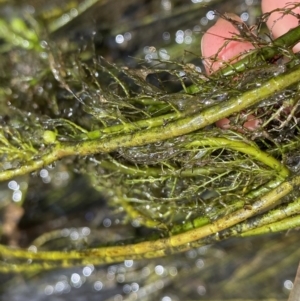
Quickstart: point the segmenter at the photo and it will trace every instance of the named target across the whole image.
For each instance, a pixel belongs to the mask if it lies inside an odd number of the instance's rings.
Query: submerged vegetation
[[[60,247],[47,247],[47,243],[60,235],[55,232],[44,233],[28,248],[14,248],[4,243],[0,245],[0,272],[35,272],[47,269],[120,262],[126,260],[153,258],[179,253],[234,237],[246,237],[293,229],[300,226],[299,121],[299,98],[300,66],[299,57],[290,50],[300,39],[300,26],[275,41],[270,41],[257,29],[242,28],[241,38],[250,40],[257,48],[241,60],[208,77],[194,64],[184,60],[159,57],[150,64],[142,61],[136,69],[116,64],[108,57],[104,59],[92,39],[82,42],[72,40],[63,42],[52,39],[52,31],[57,30],[53,22],[47,29],[47,21],[25,13],[20,17],[1,19],[1,75],[0,97],[1,105],[0,128],[0,180],[19,183],[23,201],[30,192],[29,178],[36,179],[55,168],[74,174],[83,174],[88,184],[94,187],[115,210],[123,224],[130,223],[147,229],[147,235],[129,234],[116,236],[113,240]],[[224,130],[214,123],[223,118],[229,118],[229,126]],[[253,130],[244,125],[250,119],[259,120],[259,126]],[[263,16],[260,22],[262,26],[267,16]]]

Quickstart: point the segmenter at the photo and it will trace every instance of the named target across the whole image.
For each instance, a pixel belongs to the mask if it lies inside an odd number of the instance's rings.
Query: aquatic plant
[[[1,260],[0,272],[34,272],[39,270],[88,264],[112,263],[126,260],[166,256],[234,237],[252,236],[296,228],[300,225],[299,166],[299,90],[300,70],[299,57],[290,50],[300,39],[300,26],[273,41],[249,32],[247,27],[242,29],[241,38],[247,39],[256,46],[247,56],[208,77],[191,63],[170,60],[156,59],[155,65],[133,69],[112,63],[98,55],[93,43],[86,42],[79,50],[75,41],[60,45],[48,37],[39,21],[28,17],[25,23],[24,19],[2,20],[3,38],[1,61],[2,67],[0,133],[0,181],[10,181],[29,174],[34,175],[59,161],[63,168],[84,174],[92,186],[103,195],[110,205],[122,211],[128,219],[154,231],[145,238],[137,237],[112,243],[69,250],[28,250],[0,245]],[[260,120],[260,125],[255,131],[243,126],[251,115]],[[164,71],[179,88],[173,89],[158,76]],[[223,117],[230,120],[230,129],[221,129],[214,124]],[[149,74],[157,79],[158,85],[149,82]]]

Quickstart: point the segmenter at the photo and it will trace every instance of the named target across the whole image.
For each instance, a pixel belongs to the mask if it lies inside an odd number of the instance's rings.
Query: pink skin
[[[252,44],[248,42],[233,41],[227,40],[231,38],[238,37],[239,31],[235,28],[233,24],[221,18],[203,35],[201,43],[202,54],[204,58],[204,64],[208,73],[215,71],[224,66],[224,62],[232,61],[235,57],[239,57],[243,54],[254,48]],[[291,14],[284,14],[281,12],[274,12],[269,17],[267,21],[267,25],[274,39],[279,37],[300,24],[299,19]],[[262,0],[261,4],[263,14],[279,8],[292,8],[291,2],[300,3],[300,0]],[[233,14],[226,14],[227,17],[236,21],[242,22],[239,17]],[[300,6],[292,10],[292,12],[300,15]],[[300,51],[300,43],[293,48],[294,53]]]
[[[255,47],[250,42],[242,42],[238,41],[238,36],[239,32],[231,22],[230,22],[221,18],[202,36],[201,46],[202,54],[204,58],[204,63],[207,73],[210,74],[227,65],[226,62],[233,62]],[[273,12],[267,20],[267,25],[274,39],[284,34],[291,29],[299,25],[299,20],[295,17],[288,14],[284,15],[280,12]],[[278,8],[285,8],[289,2],[294,2],[300,3],[300,0],[262,0],[262,10],[264,14]],[[260,124],[260,120],[256,119],[254,115],[249,115],[246,122],[242,125],[247,129],[251,131],[256,130]],[[222,129],[226,129],[230,128],[230,121],[228,118],[224,118],[215,124]],[[236,21],[242,22],[239,17],[233,14],[227,14],[226,16]],[[300,51],[300,43],[293,47],[294,52]],[[300,7],[293,10],[294,14],[300,14]],[[237,39],[231,41],[227,39],[236,38]]]
[[[254,48],[251,43],[247,42],[238,41],[238,37],[239,33],[238,29],[230,22],[222,18],[219,18],[215,25],[214,25],[203,35],[201,43],[202,49],[202,54],[204,58],[204,64],[208,73],[213,72],[226,65],[227,61],[233,62],[235,57],[240,57],[241,54],[250,50]],[[240,18],[233,14],[226,14],[227,17],[238,22],[242,22]],[[229,41],[228,39],[236,37],[236,40]]]
[[[275,39],[286,33],[291,29],[297,27],[299,24],[299,20],[297,17],[290,14],[285,14],[282,12],[273,12],[269,17],[267,21],[267,25],[271,33],[273,38]],[[300,3],[300,0],[296,1],[297,0],[287,0],[289,1],[283,0],[263,0],[261,6],[262,4],[262,12],[267,13],[278,8],[292,8],[291,2]],[[300,43],[299,43],[292,48],[294,52],[300,52]],[[295,15],[300,14],[300,7],[298,7],[294,9],[292,11]]]

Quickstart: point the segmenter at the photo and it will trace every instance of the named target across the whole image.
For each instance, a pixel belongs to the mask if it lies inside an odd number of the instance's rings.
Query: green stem
[[[232,64],[228,63],[228,66],[219,70],[212,75],[217,77],[221,75],[224,76],[229,76],[244,71],[255,64],[256,65],[262,63],[271,59],[275,57],[281,52],[282,48],[292,47],[299,42],[300,38],[300,26],[292,29],[272,42],[272,46],[260,47],[246,54],[243,58]],[[187,93],[191,93],[193,94],[199,92],[199,88],[195,84],[190,86],[185,89]]]
[[[294,189],[300,185],[300,176],[296,176],[290,181],[286,181],[270,192],[256,200],[251,206],[251,208],[243,208],[233,213],[221,218],[216,221],[197,229],[192,230],[166,238],[159,239],[154,241],[147,241],[129,245],[105,247],[96,249],[90,249],[83,251],[72,251],[68,252],[54,251],[43,251],[35,253],[24,250],[13,249],[0,245],[0,249],[1,255],[5,258],[19,258],[37,260],[61,261],[65,264],[69,263],[73,260],[77,260],[81,263],[88,262],[91,264],[108,263],[122,261],[128,259],[133,259],[150,258],[164,256],[191,249],[193,247],[198,246],[203,244],[203,239],[235,225],[276,205],[279,200],[288,194]]]
[[[241,152],[250,156],[253,160],[257,160],[274,169],[277,175],[276,179],[263,186],[263,188],[260,188],[247,194],[246,197],[248,201],[253,198],[263,194],[267,192],[270,188],[274,188],[278,186],[283,180],[287,178],[289,174],[289,170],[282,164],[277,160],[266,153],[260,150],[256,145],[252,143],[250,144],[243,141],[236,141],[223,138],[218,138],[216,137],[208,139],[197,139],[195,134],[195,139],[185,147],[190,148],[204,146],[214,146],[219,148],[232,149]],[[210,219],[206,217],[198,217],[193,220],[182,225],[177,225],[171,229],[171,233],[178,233],[203,226],[209,223]],[[245,205],[245,201],[236,201],[230,210],[235,210],[241,209]]]
[[[292,29],[285,34],[276,39],[272,42],[272,46],[268,46],[256,49],[248,54],[242,59],[235,63],[219,71],[218,74],[221,74],[225,76],[232,75],[237,72],[241,72],[245,70],[254,63],[256,64],[259,62],[264,62],[273,58],[280,53],[282,48],[292,47],[298,43],[300,39],[300,26],[296,27],[297,28]]]
[[[300,215],[298,215],[291,217],[287,218],[282,221],[275,222],[252,230],[250,230],[244,233],[241,233],[240,237],[246,237],[250,236],[259,235],[276,232],[284,231],[286,230],[295,228],[300,226]]]
[[[167,122],[170,122],[185,117],[186,115],[185,113],[175,112],[176,113],[172,113],[164,115],[165,116],[154,117],[150,119],[140,120],[135,122],[116,125],[93,131],[81,135],[82,138],[87,138],[92,140],[107,137],[108,134],[113,134],[113,133],[117,134],[121,133],[123,134],[138,130],[139,130],[147,128],[151,128],[160,126]]]
[[[286,167],[273,157],[266,153],[262,151],[253,143],[249,143],[242,141],[231,140],[224,138],[215,137],[204,139],[197,139],[197,134],[192,142],[187,144],[185,148],[193,148],[201,146],[207,146],[227,149],[231,149],[249,155],[251,159],[259,161],[264,164],[275,170],[278,176],[284,179],[289,175],[289,171]]]
[[[245,237],[249,236],[281,231],[293,228],[295,228],[300,221],[300,215],[295,216],[300,213],[300,197],[294,201],[286,205],[283,205],[279,208],[270,211],[261,216],[257,216],[224,231],[220,234],[220,238],[223,238],[237,236]]]
[[[148,167],[142,167],[128,166],[121,163],[115,160],[111,159],[111,161],[104,161],[92,160],[98,163],[102,167],[111,171],[115,171],[129,175],[137,177],[141,176],[148,177],[182,177],[180,178],[189,177],[195,177],[201,175],[210,175],[214,173],[222,173],[227,170],[224,168],[215,168],[210,166],[203,168],[198,168],[183,170],[179,169],[167,169]]]
[[[131,147],[144,145],[176,137],[187,134],[205,127],[223,118],[245,109],[257,103],[279,91],[300,81],[300,68],[299,66],[279,76],[271,79],[264,83],[260,88],[248,91],[223,103],[208,108],[197,114],[180,119],[162,126],[141,130],[137,130],[131,133],[117,135],[100,139],[75,143],[58,143],[47,153],[38,159],[27,162],[19,168],[12,170],[6,170],[0,173],[0,181],[7,180],[13,177],[31,172],[43,167],[61,158],[72,155],[80,155],[82,156],[99,153],[106,153],[114,151],[120,147]],[[162,120],[164,120],[164,116],[161,116]]]

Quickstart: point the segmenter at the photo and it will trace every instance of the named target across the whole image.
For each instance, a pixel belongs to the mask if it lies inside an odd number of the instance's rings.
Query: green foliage
[[[23,35],[19,38],[12,40],[2,33],[13,59],[5,67],[5,80],[1,85],[1,104],[3,108],[0,129],[0,179],[4,181],[29,173],[35,172],[61,159],[69,158],[67,168],[73,169],[79,156],[87,159],[79,167],[80,172],[86,175],[92,185],[106,197],[110,205],[122,208],[128,219],[136,221],[145,227],[159,229],[159,236],[147,238],[141,242],[68,252],[48,251],[33,253],[21,249],[13,250],[1,245],[2,258],[21,259],[18,265],[1,262],[0,271],[33,271],[43,268],[66,267],[78,264],[115,262],[129,258],[137,259],[164,256],[229,237],[253,235],[299,227],[299,191],[298,158],[296,154],[299,149],[299,91],[300,67],[298,56],[291,53],[291,48],[300,38],[300,26],[268,45],[261,39],[258,49],[239,62],[231,65],[209,78],[199,72],[194,65],[170,61],[157,61],[155,68],[142,67],[137,70],[117,66],[96,55],[93,48],[88,45],[78,52],[72,43],[65,49],[50,41],[38,40],[32,29],[26,27],[23,21],[15,19],[10,28],[3,20],[7,30]],[[170,92],[168,84],[161,81],[155,86],[148,82],[148,75],[159,77],[163,70],[180,86],[179,91]],[[214,124],[222,118],[229,118],[230,129],[221,129]],[[253,130],[245,126],[249,116],[259,121],[259,126]],[[278,55],[282,61],[273,64],[269,61]],[[30,68],[23,60],[24,56],[32,61]],[[29,259],[35,260],[30,266],[25,262]],[[25,48],[21,38],[30,43]],[[13,75],[18,69],[18,77]]]

